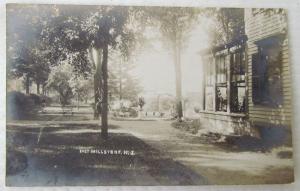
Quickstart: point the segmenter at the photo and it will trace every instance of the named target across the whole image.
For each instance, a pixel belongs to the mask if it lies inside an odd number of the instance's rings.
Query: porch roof
[[[246,35],[243,35],[239,37],[228,43],[216,46],[199,51],[199,54],[203,56],[209,54],[215,54],[215,53],[226,49],[230,49],[230,48],[235,46],[237,45],[244,44],[248,39]]]

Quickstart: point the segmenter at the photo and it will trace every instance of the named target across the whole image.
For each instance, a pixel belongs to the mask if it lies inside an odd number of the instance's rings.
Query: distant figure
[[[138,100],[138,104],[140,107],[140,111],[142,111],[143,107],[145,104],[145,99],[142,97],[141,96]]]
[[[42,102],[42,107],[45,107],[46,105],[46,100],[44,99],[43,98],[41,104]]]

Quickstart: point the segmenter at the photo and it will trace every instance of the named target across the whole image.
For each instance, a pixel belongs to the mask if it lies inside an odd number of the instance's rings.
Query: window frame
[[[236,51],[231,52],[230,61],[230,72],[231,70],[230,77],[230,111],[233,113],[245,113],[247,109],[246,103],[247,99],[246,86],[247,88],[246,75],[246,64],[247,60],[246,55],[245,48],[246,47],[242,46],[235,50]],[[241,106],[233,105],[236,101],[233,99],[237,98],[238,100],[237,99],[238,105],[239,103],[239,88],[243,88],[244,93],[244,97]],[[238,65],[239,73],[234,73],[233,67]],[[241,75],[240,79],[233,79],[234,75]],[[238,61],[234,61],[234,59],[238,54]],[[237,94],[237,97],[234,97],[234,93]],[[236,92],[232,91],[236,90]]]
[[[216,76],[215,89],[215,108],[216,112],[228,112],[228,95],[229,89],[228,82],[230,78],[229,79],[228,72],[228,64],[226,60],[228,55],[228,52],[224,53],[221,53],[217,55],[216,56],[215,65],[216,69],[215,78]],[[226,88],[225,92],[226,94],[225,98],[223,101],[223,97],[218,95],[218,89],[225,88]],[[224,107],[221,102],[227,103],[225,105],[224,103]],[[225,79],[225,81],[223,81],[222,77],[226,78]]]
[[[271,36],[273,37],[266,38],[256,42],[258,52],[253,54],[252,55],[252,101],[254,105],[275,108],[281,107],[283,104],[283,92],[282,71],[282,39],[278,36]],[[279,70],[277,76],[278,79],[274,82],[277,82],[276,87],[274,84],[270,84],[270,78],[275,78],[275,72],[270,75],[271,69],[273,69],[276,68]],[[273,51],[278,52],[275,56],[277,60],[270,61],[271,54],[269,53]],[[273,99],[276,94],[277,100]],[[276,91],[275,93],[271,93],[270,91]]]
[[[227,115],[245,115],[248,110],[248,85],[247,87],[248,79],[247,75],[248,73],[248,61],[246,50],[246,45],[247,37],[245,36],[232,42],[205,50],[201,52],[203,61],[204,71],[204,86],[203,97],[203,110],[207,112],[212,112]],[[207,88],[208,86],[205,80],[207,79],[208,70],[206,69],[208,64],[214,67],[213,82],[213,96],[211,94],[207,95]],[[232,71],[232,60],[236,53],[240,53],[240,61],[235,62],[243,66],[239,66],[239,75]],[[225,99],[226,103],[224,102],[224,107],[219,107],[218,98],[218,88],[226,88],[225,92],[221,90],[222,94],[226,93],[226,98],[222,96]],[[232,95],[236,95],[237,99],[234,100],[238,103],[238,109],[232,108],[234,107]],[[222,57],[223,67],[219,68],[219,58]],[[213,110],[206,108],[207,103],[213,106]],[[211,97],[214,97],[212,105],[211,103]],[[235,73],[238,77],[232,77]],[[211,57],[210,61],[206,60]],[[217,74],[221,72],[221,75]],[[237,88],[234,91],[233,88]]]

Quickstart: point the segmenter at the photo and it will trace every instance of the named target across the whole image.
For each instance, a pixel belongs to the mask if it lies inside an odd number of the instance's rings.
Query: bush
[[[52,103],[52,99],[50,97],[43,95],[39,95],[40,99],[42,103],[42,106],[44,102],[44,106],[48,106]]]
[[[29,98],[32,99],[35,105],[42,105],[42,101],[40,97],[41,96],[39,96],[35,94],[29,94]]]
[[[138,112],[134,109],[133,108],[129,108],[128,110],[130,117],[137,117],[138,116]]]
[[[25,119],[30,118],[36,115],[41,108],[42,107],[41,100],[39,96],[34,94],[28,95],[23,94],[23,93],[15,91],[13,91],[7,93],[7,118],[10,119]]]
[[[198,107],[194,107],[194,112],[196,113],[200,113],[201,109]]]
[[[199,129],[201,128],[201,125],[199,120],[190,120],[188,121],[183,121],[181,122],[177,121],[172,123],[172,126],[178,129],[184,130],[189,132],[193,134],[197,134]]]
[[[292,159],[293,157],[293,152],[291,151],[281,151],[277,153],[277,157],[283,159]]]
[[[113,112],[114,117],[136,117],[138,116],[138,112],[135,109],[131,108],[123,107],[120,109],[114,110],[114,114]]]
[[[7,151],[6,162],[6,174],[9,175],[13,175],[18,173],[21,172],[27,168],[28,164],[28,160],[25,154],[23,153],[11,150],[9,150]]]

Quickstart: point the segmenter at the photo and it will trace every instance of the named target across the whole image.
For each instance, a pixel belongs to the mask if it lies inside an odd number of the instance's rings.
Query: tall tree
[[[25,88],[27,95],[29,92],[29,87],[32,81],[35,81],[37,85],[37,93],[40,93],[39,88],[40,84],[44,84],[47,79],[49,72],[49,60],[47,48],[41,42],[40,36],[43,27],[48,20],[50,15],[54,13],[45,6],[25,5],[7,5],[7,43],[9,47],[7,49],[7,58],[8,62],[7,67],[7,71],[8,77],[17,78],[23,77],[25,81]]]
[[[120,50],[124,56],[128,56],[130,50],[134,45],[134,37],[128,23],[131,11],[129,7],[124,7],[116,6],[112,7],[108,6],[67,6],[57,6],[54,8],[58,10],[58,16],[53,20],[53,24],[45,30],[45,39],[47,39],[50,44],[54,42],[59,49],[65,50],[68,52],[84,52],[89,51],[89,60],[93,60],[95,75],[95,90],[99,92],[100,99],[96,100],[96,104],[100,103],[101,113],[101,133],[104,138],[107,138],[108,134],[108,56],[110,52],[110,48]]]
[[[162,35],[164,37],[166,46],[171,49],[173,57],[174,63],[175,72],[176,80],[176,104],[177,116],[180,122],[183,116],[182,99],[182,83],[181,60],[181,55],[186,41],[189,36],[189,32],[192,28],[197,20],[201,10],[196,8],[188,8],[182,7],[184,8],[170,7],[162,7],[158,8],[151,8],[147,10],[150,14],[150,17],[154,18],[158,24]]]
[[[130,31],[126,29],[130,12],[128,7],[102,7],[91,16],[92,22],[91,27],[96,30],[90,33],[90,37],[92,37],[94,43],[93,46],[97,49],[102,49],[102,56],[101,75],[102,79],[101,81],[102,85],[101,110],[101,131],[102,137],[107,138],[108,136],[108,63],[109,47],[116,48],[120,48],[124,42],[127,46],[132,39],[128,38],[130,33]],[[124,54],[128,53],[123,50]],[[129,49],[126,47],[126,51]]]
[[[116,53],[111,56],[110,59],[111,65],[109,74],[110,76],[109,85],[110,83],[110,93],[113,97],[112,98],[116,100],[116,99],[120,101],[127,100],[129,100],[133,102],[136,102],[138,98],[138,94],[141,93],[142,88],[139,86],[139,82],[134,75],[132,71],[135,67],[134,59],[129,59],[131,60],[124,59],[124,57],[119,54],[119,51],[115,51]]]
[[[10,42],[14,42],[14,36],[21,40],[15,43],[18,47],[24,39],[34,45],[39,45],[44,43],[46,48],[41,51],[44,56],[40,57],[48,59],[44,62],[40,62],[41,66],[46,63],[47,66],[59,65],[62,61],[68,60],[73,67],[74,72],[85,75],[94,72],[95,78],[95,91],[97,96],[96,101],[100,105],[101,111],[101,120],[102,136],[107,139],[108,131],[108,72],[108,58],[112,49],[119,49],[123,57],[127,59],[135,45],[134,24],[131,23],[136,13],[132,7],[110,6],[78,6],[52,5],[24,6],[12,5],[11,11],[8,18],[14,18],[14,13],[19,12],[20,19],[16,21],[24,24],[19,25],[25,28],[29,32],[17,34],[11,33],[11,31],[23,31],[16,28],[12,30],[8,29],[8,33],[13,40]],[[33,46],[28,46],[25,42],[24,45],[12,52],[22,52],[22,56],[17,59],[12,55],[13,60],[19,60],[17,66],[12,68],[12,73],[19,73],[28,77],[27,84],[35,77],[37,81],[41,76],[33,74],[35,66],[34,57],[32,57]],[[26,19],[22,23],[22,15]],[[22,68],[16,72],[14,68]],[[26,6],[25,13],[21,12]],[[16,23],[14,19],[10,23]],[[35,41],[41,37],[41,41]]]

